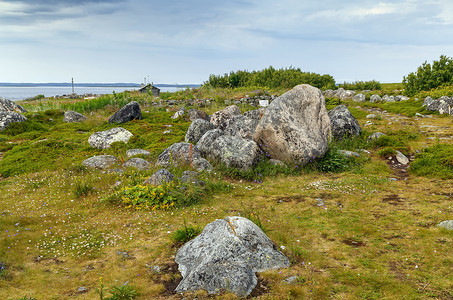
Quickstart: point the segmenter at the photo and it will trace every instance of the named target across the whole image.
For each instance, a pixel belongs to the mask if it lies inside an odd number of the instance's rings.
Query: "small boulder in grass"
[[[453,230],[453,220],[446,220],[448,221],[444,221],[438,224],[437,226],[441,228],[444,228],[448,230]]]
[[[138,103],[136,101],[132,101],[123,107],[113,115],[109,118],[109,123],[125,123],[136,119],[141,121],[142,117],[141,110]]]

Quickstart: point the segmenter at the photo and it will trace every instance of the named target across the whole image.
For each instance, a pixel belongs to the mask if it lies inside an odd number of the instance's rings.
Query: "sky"
[[[395,1],[335,0],[162,0],[0,0],[0,82],[70,82],[72,77],[77,82],[117,82],[140,83],[145,80],[156,83],[204,83],[212,73],[217,75],[239,70],[260,70],[269,66],[277,68],[295,67],[307,72],[332,75],[338,83],[362,80],[377,80],[381,82],[401,82],[404,76],[415,71],[423,62],[437,60],[442,55],[453,56],[453,0],[399,0]]]

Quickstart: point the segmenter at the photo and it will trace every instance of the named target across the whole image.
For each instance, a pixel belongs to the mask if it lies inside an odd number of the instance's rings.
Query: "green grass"
[[[146,210],[122,204],[120,199],[104,200],[121,190],[139,185],[156,170],[155,165],[148,171],[126,170],[121,174],[83,168],[81,162],[92,155],[111,154],[125,161],[127,148],[147,149],[153,154],[145,158],[152,163],[167,146],[182,141],[190,123],[183,118],[175,121],[170,118],[174,112],[154,108],[148,101],[159,101],[147,95],[139,96],[127,94],[116,97],[140,97],[144,119],[120,125],[136,135],[127,145],[119,143],[107,150],[92,149],[86,141],[93,132],[113,128],[106,120],[121,105],[109,104],[86,114],[89,119],[79,124],[65,124],[60,110],[42,111],[47,102],[58,109],[69,100],[44,100],[28,106],[36,105],[35,112],[27,114],[29,121],[19,125],[15,125],[0,133],[0,173],[4,174],[0,181],[0,262],[8,268],[0,274],[0,299],[17,299],[25,295],[32,299],[57,299],[64,298],[97,299],[101,296],[95,290],[103,290],[104,299],[116,294],[141,299],[170,299],[179,297],[167,289],[181,278],[173,261],[178,247],[173,235],[181,233],[180,241],[187,241],[214,220],[239,215],[249,218],[262,229],[291,262],[289,268],[258,273],[264,292],[255,299],[382,299],[450,299],[453,282],[451,275],[453,233],[435,226],[442,221],[451,219],[452,171],[452,119],[435,115],[431,118],[400,117],[391,112],[380,119],[373,119],[373,125],[365,126],[367,110],[357,102],[348,106],[365,131],[358,138],[333,141],[326,156],[318,159],[309,167],[291,166],[287,168],[271,166],[266,159],[259,161],[254,170],[244,173],[214,165],[214,170],[199,175],[206,184],[203,188],[177,184],[172,191],[172,196],[184,200],[182,205],[169,209]],[[390,149],[413,155],[419,151],[411,165],[407,180],[390,181],[397,174],[379,153]],[[212,98],[242,97],[252,91],[214,89],[203,93],[211,93]],[[236,299],[231,294],[212,296],[202,292],[185,294],[186,298],[209,299]],[[361,158],[347,159],[337,154],[339,149],[360,152]],[[407,117],[412,114],[419,102],[394,103],[405,107]],[[366,137],[377,130],[388,135],[370,143]],[[209,114],[224,107],[221,100],[203,109]],[[199,92],[190,90],[180,97],[199,96]],[[299,279],[291,285],[283,280],[295,275]],[[116,251],[126,252],[133,258],[124,260]],[[173,168],[171,172],[179,177],[185,169]],[[86,294],[78,294],[77,289],[82,286],[88,289]],[[337,100],[328,100],[331,107],[342,103]],[[167,129],[174,131],[169,134],[162,134]],[[362,153],[359,149],[367,149],[370,153]],[[153,271],[157,265],[161,272]],[[320,198],[324,205],[318,206]]]

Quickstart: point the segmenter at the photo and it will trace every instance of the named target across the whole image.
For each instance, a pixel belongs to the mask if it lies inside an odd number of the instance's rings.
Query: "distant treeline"
[[[354,90],[358,91],[369,90],[373,91],[376,90],[382,90],[382,86],[381,83],[375,80],[370,80],[372,81],[357,81],[352,83],[344,82],[343,84],[339,84],[338,86],[339,88],[343,88],[347,90]]]
[[[406,95],[413,96],[422,91],[428,91],[440,87],[445,87],[453,85],[453,59],[444,55],[441,55],[438,61],[434,60],[432,65],[425,61],[421,66],[419,66],[416,72],[412,72],[403,78],[403,83]]]
[[[335,89],[335,79],[330,75],[322,75],[314,73],[301,71],[301,69],[292,67],[277,69],[271,66],[267,68],[259,71],[252,71],[242,70],[222,75],[215,75],[211,74],[208,81],[204,82],[202,86],[208,86],[216,88],[220,88],[255,87],[280,88],[290,89],[299,84],[308,84],[323,89]]]

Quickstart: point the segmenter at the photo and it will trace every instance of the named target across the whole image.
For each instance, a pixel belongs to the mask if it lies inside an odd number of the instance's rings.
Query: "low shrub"
[[[178,229],[174,232],[173,233],[171,237],[174,242],[179,243],[185,243],[189,241],[199,235],[202,231],[201,227],[196,226],[188,225],[184,223],[184,227],[180,229]]]
[[[453,144],[436,144],[436,145],[423,149],[421,153],[420,153],[415,156],[415,160],[411,163],[410,168],[411,173],[419,176],[434,177],[445,179],[453,179]]]
[[[382,157],[387,157],[391,155],[395,155],[396,154],[396,150],[391,147],[386,147],[378,151],[378,155]]]

